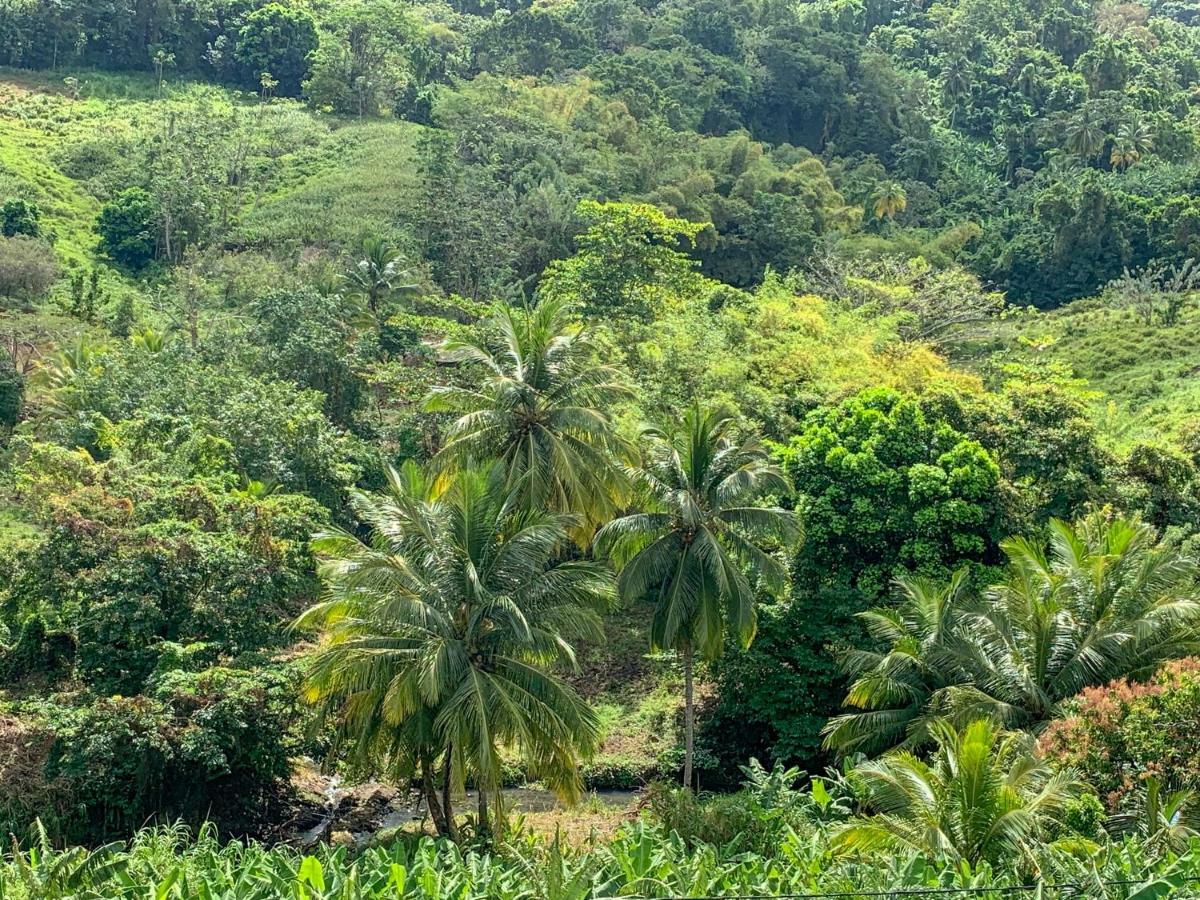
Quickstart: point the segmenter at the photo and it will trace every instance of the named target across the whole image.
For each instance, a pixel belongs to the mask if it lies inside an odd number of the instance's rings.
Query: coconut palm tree
[[[1145,124],[1125,123],[1120,127],[1116,136],[1113,141],[1113,146],[1110,155],[1110,161],[1114,168],[1125,169],[1140,160],[1143,155],[1153,149],[1154,145],[1152,132]]]
[[[894,219],[896,215],[904,211],[907,205],[907,197],[903,186],[894,181],[889,181],[879,187],[874,198],[873,208],[876,219]]]
[[[598,352],[587,331],[573,321],[569,305],[549,300],[532,309],[496,305],[478,338],[444,345],[450,358],[483,366],[483,380],[476,388],[436,387],[427,398],[427,409],[459,413],[447,432],[447,440],[437,458],[440,465],[452,469],[479,459],[499,458],[509,485],[530,506],[579,516],[571,534],[585,545],[598,524],[612,518],[628,484],[617,462],[630,456],[631,446],[620,438],[608,410],[630,392],[617,370],[598,361]]]
[[[1091,515],[1074,525],[1053,519],[1049,525],[1049,550],[1040,542],[1016,537],[1001,544],[1008,558],[1007,577],[977,600],[961,589],[950,590],[936,632],[925,623],[929,616],[908,601],[893,613],[875,610],[868,618],[878,636],[891,642],[891,649],[875,658],[859,653],[849,660],[857,674],[846,703],[860,710],[831,721],[826,733],[827,745],[839,750],[884,749],[902,734],[901,744],[915,745],[943,715],[959,721],[985,714],[1009,726],[1037,731],[1061,712],[1061,704],[1084,689],[1120,678],[1145,678],[1163,662],[1200,652],[1200,598],[1195,560],[1158,540],[1154,529],[1138,520]],[[898,622],[885,629],[889,614]]]
[[[694,666],[696,654],[709,660],[721,655],[728,627],[743,646],[748,646],[756,631],[756,591],[760,587],[778,595],[787,588],[787,568],[761,545],[794,540],[800,530],[794,514],[779,508],[755,505],[766,494],[787,492],[787,482],[756,440],[736,441],[732,436],[734,421],[729,413],[692,408],[685,414],[679,431],[646,430],[645,464],[632,475],[645,503],[642,511],[610,521],[597,535],[597,550],[610,555],[620,568],[618,589],[627,602],[653,597],[656,605],[650,629],[651,647],[680,652],[684,666],[685,736],[684,785],[691,785],[694,739]]]
[[[1066,137],[1067,147],[1083,160],[1089,162],[1095,159],[1102,149],[1108,137],[1102,127],[1086,111],[1068,123],[1066,131]]]
[[[843,849],[914,851],[958,864],[998,863],[1016,857],[1030,858],[1041,842],[1046,828],[1079,789],[1068,772],[1056,772],[1033,754],[1032,739],[1027,735],[1003,732],[986,719],[976,719],[959,731],[942,722],[931,730],[937,747],[929,763],[906,750],[860,765],[852,773],[868,790],[868,807],[872,814],[841,829],[834,842]]]
[[[307,680],[307,694],[339,722],[363,764],[397,777],[420,771],[424,796],[441,833],[455,836],[451,791],[469,778],[479,787],[479,828],[487,834],[492,812],[502,821],[501,750],[518,753],[533,774],[570,801],[582,790],[576,760],[594,749],[598,739],[597,717],[575,691],[552,672],[552,665],[575,665],[571,637],[600,635],[596,610],[612,599],[612,576],[605,567],[586,561],[556,561],[556,551],[572,521],[568,516],[529,507],[510,490],[502,467],[460,470],[450,479],[433,479],[412,464],[390,475],[390,490],[384,495],[355,494],[352,509],[371,532],[366,542],[348,531],[332,530],[313,540],[329,595],[302,616],[298,624],[322,634]],[[441,798],[435,786],[435,770],[441,780]]]
[[[1139,807],[1131,811],[1118,814],[1109,821],[1109,829],[1120,835],[1134,835],[1150,847],[1162,846],[1174,853],[1182,853],[1193,839],[1200,834],[1200,816],[1197,809],[1197,794],[1194,788],[1169,789],[1158,775],[1147,775]]]
[[[942,96],[945,103],[951,110],[949,125],[953,130],[960,98],[970,92],[970,82],[968,76],[968,64],[964,58],[960,57],[950,63],[942,70],[941,75]]]
[[[967,677],[953,650],[959,645],[955,631],[969,590],[966,570],[960,570],[945,584],[927,578],[911,577],[896,579],[896,606],[874,609],[861,614],[871,639],[886,650],[852,650],[842,659],[846,670],[854,680],[845,704],[865,711],[834,717],[825,728],[825,743],[845,754],[889,748],[911,748],[923,746],[931,739],[930,728],[945,710],[940,707],[946,688],[962,683]]]
[[[349,295],[358,304],[353,312],[354,323],[380,331],[393,311],[391,302],[398,297],[414,295],[419,289],[418,285],[410,282],[412,275],[404,266],[404,261],[400,251],[380,237],[367,237],[363,241],[359,260],[343,274],[342,279]]]

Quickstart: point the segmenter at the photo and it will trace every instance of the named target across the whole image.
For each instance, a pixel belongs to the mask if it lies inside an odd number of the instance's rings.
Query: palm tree
[[[363,240],[361,257],[342,277],[349,293],[359,304],[353,315],[358,323],[380,332],[392,312],[391,300],[399,296],[412,295],[420,289],[418,285],[406,282],[412,277],[410,272],[404,268],[403,259],[398,249],[380,237],[368,237]]]
[[[967,73],[967,62],[964,58],[960,57],[950,63],[943,69],[941,74],[942,94],[944,102],[950,107],[951,111],[949,126],[953,129],[960,98],[970,91],[970,83]]]
[[[756,440],[736,441],[730,437],[734,420],[728,413],[691,408],[685,415],[680,430],[673,433],[652,429],[644,433],[648,443],[645,465],[634,473],[634,482],[644,495],[645,510],[608,522],[597,535],[597,550],[609,554],[620,567],[618,590],[626,602],[651,597],[657,602],[649,632],[652,648],[676,650],[682,655],[685,683],[685,758],[683,784],[691,786],[694,739],[693,675],[696,652],[708,660],[721,655],[728,626],[743,646],[748,646],[756,631],[756,583],[777,595],[786,589],[787,569],[759,546],[764,542],[790,541],[799,534],[795,514],[779,508],[754,505],[765,494],[788,490],[784,477]]]
[[[471,460],[498,458],[503,465],[509,485],[530,506],[579,516],[571,535],[585,545],[598,524],[611,518],[628,485],[616,461],[630,456],[630,446],[619,437],[608,410],[630,393],[616,369],[597,361],[598,352],[588,333],[572,321],[570,307],[563,302],[547,301],[532,309],[496,305],[483,330],[496,336],[449,343],[444,348],[452,359],[479,363],[485,371],[478,388],[436,387],[427,398],[428,410],[458,412],[459,418],[448,428],[447,441],[438,456],[439,464],[451,468],[469,464]]]
[[[876,219],[894,219],[896,215],[904,211],[907,205],[907,197],[903,186],[893,180],[881,185],[877,191],[874,200],[873,208]]]
[[[860,765],[851,773],[869,791],[868,807],[874,814],[845,826],[834,840],[845,850],[869,850],[880,849],[914,851],[957,864],[999,863],[1015,856],[1031,857],[1047,826],[1079,789],[1068,772],[1055,772],[1032,753],[1032,740],[1027,735],[1001,732],[987,719],[976,719],[959,731],[943,722],[932,729],[937,749],[928,763],[906,750]]]
[[[910,599],[894,612],[875,611],[867,618],[881,638],[892,642],[891,650],[875,659],[860,653],[850,659],[857,675],[846,702],[860,710],[832,720],[826,731],[826,744],[840,750],[884,749],[903,733],[902,744],[918,744],[937,719],[948,715],[959,721],[985,714],[1014,727],[1038,730],[1060,714],[1062,703],[1084,689],[1120,678],[1146,678],[1163,662],[1200,652],[1200,608],[1194,560],[1157,539],[1154,529],[1136,519],[1109,519],[1094,513],[1073,526],[1055,519],[1049,523],[1049,554],[1041,543],[1016,537],[1001,544],[1008,558],[1007,577],[977,600],[961,589],[950,590],[937,634],[932,633]],[[882,627],[890,614],[901,624],[889,631]]]
[[[450,479],[433,479],[411,464],[390,475],[390,490],[384,495],[355,494],[352,508],[372,533],[367,541],[339,529],[320,535],[313,541],[329,596],[300,617],[299,626],[319,628],[323,640],[313,656],[307,694],[338,721],[364,764],[398,777],[420,771],[424,796],[440,833],[455,836],[451,791],[471,778],[479,789],[479,830],[489,833],[490,809],[502,821],[501,750],[517,751],[533,773],[569,801],[581,791],[576,757],[590,753],[599,741],[596,716],[574,690],[550,671],[553,665],[575,663],[570,637],[600,635],[596,609],[612,599],[612,576],[604,567],[589,561],[556,561],[556,551],[572,521],[568,516],[527,507],[509,488],[502,467],[460,470]],[[435,771],[441,776],[441,798],[435,786]]]
[[[1152,775],[1146,777],[1140,808],[1112,817],[1109,826],[1116,834],[1137,836],[1145,844],[1151,847],[1162,845],[1173,853],[1182,853],[1193,838],[1200,834],[1200,818],[1197,814],[1195,789],[1187,788],[1176,790],[1167,789],[1160,777]]]
[[[1114,167],[1124,169],[1137,162],[1146,153],[1151,151],[1154,147],[1153,136],[1149,128],[1143,124],[1125,123],[1120,128],[1117,135],[1114,139],[1113,146],[1110,156],[1110,162]]]
[[[1068,148],[1083,160],[1090,162],[1099,154],[1107,138],[1106,134],[1099,124],[1085,111],[1068,125],[1066,132],[1066,139]]]
[[[834,717],[825,728],[825,745],[836,748],[843,754],[894,747],[913,748],[927,744],[931,738],[930,728],[943,711],[944,690],[964,680],[962,669],[950,648],[959,644],[954,634],[968,590],[967,570],[960,570],[945,584],[917,576],[896,579],[897,605],[861,613],[871,639],[888,650],[852,650],[842,660],[848,673],[855,679],[845,704],[868,711]]]

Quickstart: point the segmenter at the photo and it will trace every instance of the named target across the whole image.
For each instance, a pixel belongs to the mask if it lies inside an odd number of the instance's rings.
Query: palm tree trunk
[[[423,794],[437,833],[442,836],[447,836],[446,821],[442,805],[439,799],[434,777],[434,767],[433,760],[427,756],[421,759],[421,781]]]
[[[444,776],[442,786],[442,810],[445,818],[446,828],[445,836],[454,841],[458,840],[452,804],[452,758],[453,748],[451,743],[446,749],[444,765]]]
[[[491,828],[488,811],[488,793],[480,786],[478,792],[478,836],[486,841],[490,839],[491,835]]]
[[[685,723],[685,756],[683,776],[683,786],[690,789],[692,785],[693,757],[694,749],[694,696],[693,692],[694,650],[689,642],[683,649],[684,675]]]

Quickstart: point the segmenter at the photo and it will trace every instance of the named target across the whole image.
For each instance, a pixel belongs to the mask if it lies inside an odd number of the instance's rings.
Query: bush
[[[40,233],[39,221],[40,217],[40,210],[36,203],[20,198],[9,198],[0,205],[0,235],[7,237],[22,235],[37,238]]]
[[[42,241],[26,235],[20,234],[10,237],[0,237],[0,297],[14,300],[23,305],[27,305],[44,296],[61,272],[52,249]]]
[[[821,785],[811,794],[795,790],[793,784],[804,775],[797,769],[785,769],[778,763],[772,771],[765,771],[755,759],[741,770],[747,779],[742,789],[734,793],[707,795],[679,787],[663,785],[653,785],[647,795],[647,804],[651,817],[669,831],[676,832],[691,848],[710,844],[726,851],[753,852],[770,857],[776,853],[787,830],[804,830],[822,815],[816,796],[832,802],[825,789],[825,783],[818,778],[814,783]]]
[[[1200,660],[1193,658],[1168,664],[1149,682],[1118,680],[1104,687],[1085,689],[1072,703],[1068,716],[1051,724],[1039,741],[1040,752],[1061,765],[1074,767],[1098,791],[1110,812],[1124,811],[1136,803],[1142,782],[1152,775],[1171,785],[1194,786],[1200,778],[1200,758],[1195,751],[1200,745]]]
[[[102,208],[97,224],[97,230],[101,236],[100,249],[117,263],[135,271],[144,267],[154,258],[156,250],[157,210],[153,198],[143,189],[135,187],[127,189],[119,194]]]
[[[55,735],[45,765],[46,776],[70,813],[60,825],[61,838],[89,842],[127,835],[150,819],[198,821],[208,818],[238,832],[253,826],[252,813],[289,773],[289,755],[296,747],[290,736],[298,714],[298,676],[289,666],[250,671],[216,667],[198,673],[170,672],[163,674],[148,695],[103,698],[79,709],[41,709],[35,730],[47,729]]]

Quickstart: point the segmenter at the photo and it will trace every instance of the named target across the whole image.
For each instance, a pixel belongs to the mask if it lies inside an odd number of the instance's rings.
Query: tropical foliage
[[[511,490],[502,467],[460,471],[449,484],[437,485],[411,464],[401,473],[389,472],[390,493],[379,498],[358,493],[353,501],[356,514],[373,531],[368,543],[347,532],[328,532],[313,541],[330,597],[303,614],[300,625],[321,627],[324,642],[315,655],[308,679],[308,696],[327,705],[363,757],[396,778],[419,770],[426,799],[442,834],[456,834],[451,798],[469,776],[480,790],[479,827],[486,832],[490,804],[503,816],[501,748],[514,747],[535,776],[571,800],[580,794],[577,754],[589,754],[596,746],[598,726],[593,712],[572,689],[547,670],[553,663],[575,663],[568,637],[593,635],[612,585],[604,569],[589,562],[554,560],[571,520],[564,515],[530,508]],[[440,774],[441,796],[434,786]]]
[[[826,740],[842,751],[925,744],[933,724],[944,717],[987,716],[1015,727],[1039,730],[1062,713],[1062,704],[1083,690],[1123,676],[1139,679],[1151,676],[1162,662],[1194,653],[1198,616],[1194,559],[1157,540],[1154,529],[1134,519],[1111,519],[1097,513],[1073,525],[1055,519],[1049,523],[1049,552],[1038,542],[1016,537],[1003,544],[1008,560],[1004,579],[988,588],[980,601],[972,596],[962,571],[943,587],[919,580],[900,581],[900,605],[865,614],[871,635],[888,649],[882,652],[855,651],[847,661],[856,676],[846,703],[863,710],[831,720]]]

